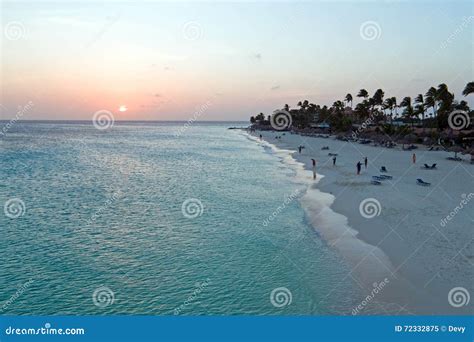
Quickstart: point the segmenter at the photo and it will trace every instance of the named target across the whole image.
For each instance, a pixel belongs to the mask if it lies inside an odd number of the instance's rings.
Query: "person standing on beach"
[[[299,153],[301,154],[302,148],[301,144],[298,148]]]
[[[260,134],[259,138],[260,136],[260,140],[262,140],[262,135]]]
[[[365,169],[367,169],[368,161],[367,157],[364,157],[364,161]]]
[[[361,164],[362,165],[360,161],[357,163],[357,175],[360,175],[361,168]]]
[[[333,166],[337,165],[336,164],[336,156],[335,156],[332,158],[333,162]]]
[[[416,155],[417,154],[413,153],[412,158],[413,164],[417,163],[416,162]]]
[[[313,178],[315,181],[316,177],[316,161],[315,159],[311,159],[312,161]]]

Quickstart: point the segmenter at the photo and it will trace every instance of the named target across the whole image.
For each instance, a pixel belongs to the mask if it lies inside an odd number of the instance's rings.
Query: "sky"
[[[474,107],[473,95],[466,98],[461,95],[463,87],[473,79],[473,59],[474,6],[471,1],[401,1],[217,2],[105,1],[47,2],[41,1],[3,1],[0,6],[1,41],[0,102],[0,120],[25,119],[90,120],[97,111],[111,111],[117,120],[245,120],[260,112],[269,113],[287,103],[293,108],[300,99],[327,106],[349,93],[355,97],[359,89],[366,88],[372,95],[378,87],[384,90],[386,96],[415,96],[440,83],[446,83],[458,100],[466,100]],[[28,104],[28,110],[18,111]]]

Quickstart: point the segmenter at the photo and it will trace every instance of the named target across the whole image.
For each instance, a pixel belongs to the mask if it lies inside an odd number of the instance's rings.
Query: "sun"
[[[121,112],[124,112],[128,110],[126,109],[128,109],[126,105],[122,105],[119,107],[119,111]]]

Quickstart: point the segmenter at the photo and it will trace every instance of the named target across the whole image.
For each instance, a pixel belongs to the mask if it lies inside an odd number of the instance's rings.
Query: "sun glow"
[[[126,105],[122,105],[119,107],[119,111],[122,112],[126,112],[128,108],[127,107]]]

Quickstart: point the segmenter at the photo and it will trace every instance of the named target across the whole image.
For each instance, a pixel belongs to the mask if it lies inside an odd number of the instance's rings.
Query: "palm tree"
[[[411,97],[405,97],[400,104],[400,107],[405,107],[403,114],[405,117],[411,120],[412,128],[413,126],[413,119],[414,113],[411,101]]]
[[[342,101],[338,100],[339,101],[335,101],[332,106],[335,110],[338,113],[342,113],[344,109],[344,105]]]
[[[260,113],[255,117],[256,121],[260,121],[260,124],[262,120],[263,122],[265,118],[263,113]]]
[[[397,107],[398,109],[397,101],[396,97],[391,97],[391,101],[395,110],[395,117],[397,117],[398,116],[398,112]]]
[[[454,94],[450,93],[446,84],[443,83],[438,86],[437,93],[437,98],[440,102],[440,105],[439,110],[444,112],[448,111],[451,105],[454,100]]]
[[[421,104],[417,104],[414,109],[413,114],[414,117],[418,119],[419,119],[420,115],[422,118],[422,126],[423,124],[425,109],[425,107]]]
[[[383,107],[384,111],[385,109],[389,109],[390,111],[389,118],[390,116],[390,123],[392,126],[393,118],[393,110],[395,103],[394,104],[394,99],[393,97],[391,98],[387,98],[384,102]]]
[[[368,103],[365,99],[363,102],[357,104],[354,111],[357,116],[361,121],[366,119],[369,115],[369,113],[368,109],[369,109]]]
[[[373,96],[374,101],[375,105],[381,106],[383,104],[384,92],[382,89],[377,89]]]
[[[462,93],[465,97],[466,96],[470,94],[474,93],[474,82],[468,82]]]
[[[377,89],[372,98],[371,99],[373,104],[372,106],[372,110],[377,106],[380,110],[382,109],[384,94],[384,93],[382,89]]]
[[[425,105],[427,108],[432,107],[433,109],[433,115],[436,116],[437,112],[437,92],[436,88],[432,87],[426,92],[425,97]]]
[[[455,105],[455,109],[457,110],[461,110],[467,112],[471,111],[470,110],[470,109],[467,102],[463,100],[461,101],[457,104]]]
[[[308,115],[310,122],[316,122],[318,118],[318,107],[317,105],[313,103],[309,103],[307,111],[306,111]]]
[[[414,100],[417,105],[415,108],[415,112],[417,116],[420,115],[422,116],[422,127],[424,122],[425,116],[425,106],[423,96],[422,94],[418,94],[418,95]]]
[[[352,110],[352,106],[353,98],[352,96],[349,92],[345,97],[346,104],[347,103],[351,102],[349,103],[351,104],[350,106]]]
[[[358,94],[357,97],[361,97],[365,99],[367,99],[369,95],[367,91],[368,90],[362,89],[361,89]]]

